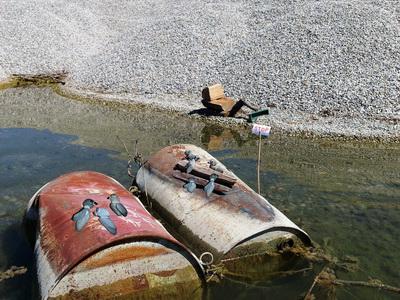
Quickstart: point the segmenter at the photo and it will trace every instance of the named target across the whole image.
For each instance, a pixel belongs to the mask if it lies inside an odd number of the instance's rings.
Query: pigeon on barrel
[[[192,193],[196,188],[196,185],[195,180],[192,176],[192,178],[190,178],[188,182],[184,185],[184,187],[188,192]]]
[[[85,199],[82,204],[82,208],[76,213],[73,215],[71,219],[75,222],[75,228],[77,231],[81,231],[88,222],[90,217],[90,209],[96,205],[98,204],[93,200],[91,199]]]
[[[210,197],[215,188],[215,181],[218,177],[218,175],[216,174],[211,174],[210,179],[206,186],[205,185],[204,190],[205,192],[207,197]]]
[[[110,233],[114,235],[117,233],[117,229],[115,224],[114,223],[110,218],[110,215],[106,208],[96,208],[94,215],[98,217],[100,222]]]
[[[110,206],[111,210],[117,215],[126,217],[128,213],[128,212],[124,205],[120,202],[120,198],[115,194],[111,194],[106,198],[109,199],[111,201]]]
[[[191,150],[185,150],[184,155],[185,153],[185,158],[188,160],[194,159],[196,161],[200,159],[197,155],[193,154]]]
[[[211,159],[208,163],[209,163],[209,167],[214,170],[218,172],[223,173],[224,171],[224,169],[221,164],[218,164],[215,160]]]

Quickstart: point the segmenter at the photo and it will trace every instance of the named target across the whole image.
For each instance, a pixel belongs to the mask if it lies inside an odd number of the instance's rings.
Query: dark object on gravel
[[[203,89],[202,94],[202,102],[205,107],[210,109],[226,117],[235,117],[238,112],[240,111],[244,105],[255,112],[248,114],[248,122],[254,122],[260,115],[269,115],[269,110],[257,108],[250,105],[243,100],[237,101],[224,95],[224,90],[222,84],[215,84],[217,85],[210,86]]]

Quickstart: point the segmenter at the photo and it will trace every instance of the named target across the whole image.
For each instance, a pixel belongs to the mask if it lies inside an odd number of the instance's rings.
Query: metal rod
[[[243,101],[243,105],[249,108],[254,111],[256,111],[260,109],[261,108],[257,108],[250,105],[244,101],[242,100]]]
[[[260,193],[260,166],[261,146],[261,139],[262,137],[261,132],[260,130],[259,137],[258,153],[257,168],[257,189],[259,195]]]

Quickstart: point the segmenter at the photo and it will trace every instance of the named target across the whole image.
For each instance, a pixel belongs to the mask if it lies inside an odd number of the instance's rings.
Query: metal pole
[[[262,137],[261,132],[260,130],[259,137],[258,153],[257,168],[257,180],[258,186],[257,184],[258,190],[259,195],[260,193],[260,163],[261,163],[260,159],[261,153],[261,140],[262,142],[261,137]]]

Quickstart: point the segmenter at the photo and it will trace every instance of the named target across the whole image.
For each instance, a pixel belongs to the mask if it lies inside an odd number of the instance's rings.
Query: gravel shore
[[[36,74],[65,70],[69,74],[65,89],[74,93],[95,93],[109,98],[118,97],[140,102],[149,102],[168,109],[187,111],[201,108],[200,93],[204,86],[218,82],[223,83],[229,95],[263,106],[273,106],[272,114],[266,122],[285,130],[302,131],[325,135],[369,136],[376,137],[400,137],[400,1],[345,0],[339,1],[310,0],[214,1],[37,1],[0,0],[0,81],[15,73]]]

